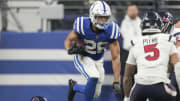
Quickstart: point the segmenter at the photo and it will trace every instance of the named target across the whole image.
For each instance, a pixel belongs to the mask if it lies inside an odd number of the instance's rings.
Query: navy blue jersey
[[[86,53],[85,55],[90,57],[95,60],[97,60],[103,57],[101,56],[104,56],[104,51],[108,45],[108,44],[113,42],[117,40],[119,38],[120,34],[119,26],[115,23],[112,20],[110,23],[108,27],[103,31],[99,33],[98,34],[93,31],[91,27],[91,22],[89,17],[79,17],[75,20],[73,29],[82,40],[84,40],[85,44],[85,49]]]

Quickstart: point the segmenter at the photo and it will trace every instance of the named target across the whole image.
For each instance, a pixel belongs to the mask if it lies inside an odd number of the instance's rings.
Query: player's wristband
[[[130,98],[126,96],[125,96],[123,101],[130,101]]]
[[[176,68],[180,68],[180,62],[178,62],[173,66]]]

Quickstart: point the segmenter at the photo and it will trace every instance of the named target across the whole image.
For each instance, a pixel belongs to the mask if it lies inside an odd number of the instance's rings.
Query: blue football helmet
[[[163,26],[163,22],[161,18],[157,12],[151,11],[146,13],[145,13],[142,19],[141,23],[141,27],[143,35],[145,34],[152,33],[150,34],[154,33],[158,33],[162,31],[161,30]]]
[[[175,19],[174,19],[173,15],[169,12],[160,12],[159,15],[160,15],[162,19],[164,24],[162,30],[163,33],[166,33],[171,34],[173,32],[174,28]]]

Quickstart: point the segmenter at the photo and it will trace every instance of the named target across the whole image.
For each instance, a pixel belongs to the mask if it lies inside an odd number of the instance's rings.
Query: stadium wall
[[[1,101],[30,101],[32,96],[42,96],[46,97],[50,101],[67,101],[68,79],[72,78],[76,80],[80,83],[85,84],[84,79],[74,67],[72,61],[74,56],[68,56],[64,48],[64,41],[69,31],[62,31],[60,32],[49,32],[29,33],[7,32],[2,32],[2,38],[0,42],[0,97]],[[111,86],[113,78],[112,74],[110,53],[106,51],[105,58],[106,56],[104,66],[105,66],[106,76],[101,96],[95,101],[120,101],[113,94]],[[74,101],[84,101],[83,95],[77,94]]]

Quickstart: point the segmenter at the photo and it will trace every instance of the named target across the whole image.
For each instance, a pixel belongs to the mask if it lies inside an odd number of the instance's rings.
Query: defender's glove
[[[120,83],[118,82],[113,82],[112,89],[114,90],[115,94],[116,97],[121,98],[122,94],[122,89],[121,91]]]

